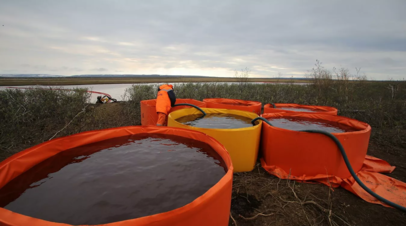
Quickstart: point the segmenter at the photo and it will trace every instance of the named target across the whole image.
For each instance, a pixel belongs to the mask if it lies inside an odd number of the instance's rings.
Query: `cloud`
[[[108,71],[107,69],[103,68],[95,68],[97,69],[93,69],[93,71],[101,72],[105,72]]]
[[[406,71],[406,31],[405,26],[406,16],[403,12],[406,2],[401,0],[388,2],[374,1],[365,2],[357,1],[314,1],[310,3],[299,1],[282,2],[278,1],[237,1],[231,0],[215,1],[124,1],[90,0],[86,1],[74,0],[61,2],[40,0],[34,1],[23,0],[19,1],[5,0],[0,8],[0,24],[6,24],[0,27],[0,73],[7,71],[27,71],[31,68],[20,65],[32,65],[31,69],[41,73],[47,73],[53,70],[65,75],[81,73],[112,72],[143,74],[154,73],[189,74],[223,76],[233,76],[235,70],[247,67],[251,69],[252,75],[268,77],[283,75],[304,76],[318,58],[326,68],[345,67],[352,69],[359,66],[372,79],[385,79],[389,76],[395,79],[402,79]],[[109,68],[104,71],[93,70]],[[40,64],[48,67],[39,68]]]

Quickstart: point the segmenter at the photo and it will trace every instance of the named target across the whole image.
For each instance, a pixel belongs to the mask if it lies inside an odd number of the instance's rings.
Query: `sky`
[[[17,73],[69,75],[86,74],[146,74],[234,76],[235,72],[248,67],[251,77],[292,77],[308,76],[318,59],[327,70],[335,68],[347,68],[351,74],[356,74],[355,68],[361,68],[359,75],[366,75],[368,79],[387,79],[402,80],[406,78],[406,1],[346,0],[277,1],[269,0],[216,0],[186,1],[167,0],[163,1],[119,0],[0,0],[0,74],[10,74]]]

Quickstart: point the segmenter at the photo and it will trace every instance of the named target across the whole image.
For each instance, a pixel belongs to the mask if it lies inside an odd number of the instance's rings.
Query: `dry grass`
[[[230,225],[238,225],[242,226],[247,225],[326,225],[352,225],[339,208],[333,205],[333,198],[332,189],[324,186],[320,186],[316,189],[313,188],[317,185],[295,183],[295,181],[283,180],[271,176],[258,165],[252,172],[234,174],[233,189],[233,203],[231,211],[234,221],[230,221]]]

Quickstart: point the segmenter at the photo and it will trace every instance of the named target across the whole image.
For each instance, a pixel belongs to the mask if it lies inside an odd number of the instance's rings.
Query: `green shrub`
[[[6,90],[0,91],[0,119],[2,122],[0,125],[0,150],[2,155],[15,147],[27,146],[50,139],[56,132],[62,128],[87,106],[87,102],[90,95],[83,89],[67,92],[69,91],[45,89],[28,89],[24,91],[16,89],[17,90]],[[69,133],[69,131],[64,131],[63,135]]]

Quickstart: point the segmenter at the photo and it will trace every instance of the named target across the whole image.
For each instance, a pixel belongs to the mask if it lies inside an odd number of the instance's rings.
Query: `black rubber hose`
[[[350,173],[355,180],[364,190],[377,199],[388,205],[403,211],[406,212],[406,207],[401,206],[386,199],[380,196],[371,190],[366,186],[364,184],[358,177],[354,171],[351,165],[344,149],[342,145],[338,139],[333,135],[332,134],[325,131],[317,130],[302,130],[298,132],[302,132],[317,133],[325,135],[332,139],[335,143],[340,151],[343,158]],[[260,119],[271,126],[273,125],[269,122],[269,121],[262,117],[258,117],[251,121],[254,125],[255,121]]]
[[[273,126],[268,120],[262,117],[258,117],[256,118],[251,121],[252,125],[256,126],[254,125],[257,125],[254,123],[258,120],[261,120],[266,123],[270,125],[271,126]]]
[[[191,104],[185,103],[179,103],[181,104],[176,104],[172,107],[181,106],[190,106],[195,108],[201,112],[203,113],[203,117],[207,115],[206,114],[202,109],[197,106]]]

